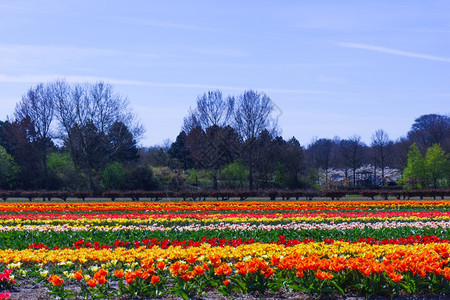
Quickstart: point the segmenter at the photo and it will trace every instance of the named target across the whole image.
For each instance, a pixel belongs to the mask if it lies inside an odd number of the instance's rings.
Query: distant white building
[[[384,183],[381,175],[382,173],[379,167],[375,168],[374,166],[369,164],[370,165],[364,165],[360,167],[356,170],[355,178],[355,185],[365,187],[363,186],[368,186],[379,185],[377,186],[387,185],[398,181],[402,174],[400,170],[392,168],[385,167],[384,172]],[[322,170],[319,175],[319,181],[320,185],[327,186],[348,186],[353,184],[353,173],[352,169],[339,169],[331,168],[327,170]]]

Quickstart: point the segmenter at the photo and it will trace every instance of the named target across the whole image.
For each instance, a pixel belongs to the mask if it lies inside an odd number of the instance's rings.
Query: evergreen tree
[[[428,181],[433,188],[442,187],[448,187],[450,180],[450,155],[445,153],[445,151],[441,148],[439,144],[435,144],[427,150],[424,163],[426,171]]]
[[[1,145],[0,147],[0,189],[10,189],[12,188],[18,172],[18,167],[13,158]]]
[[[409,189],[414,188],[422,188],[426,180],[426,171],[424,158],[415,143],[410,146],[408,153],[407,165],[404,170],[402,176],[401,181],[405,187]]]

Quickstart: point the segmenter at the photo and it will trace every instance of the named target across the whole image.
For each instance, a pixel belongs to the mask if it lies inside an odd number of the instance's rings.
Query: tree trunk
[[[249,177],[248,175],[249,183],[249,190],[253,190],[253,166],[250,166],[249,169]]]
[[[374,165],[374,172],[373,176],[374,180],[372,180],[372,184],[375,184],[376,186],[377,182],[377,167],[375,162]]]
[[[214,190],[218,190],[217,174],[216,171],[213,176],[213,188]]]
[[[45,149],[43,149],[43,158],[44,176],[44,182],[45,190],[48,190],[49,186],[48,179],[48,175],[47,158],[47,150]],[[45,145],[44,146],[45,148]]]
[[[356,168],[353,168],[353,186],[356,186]]]

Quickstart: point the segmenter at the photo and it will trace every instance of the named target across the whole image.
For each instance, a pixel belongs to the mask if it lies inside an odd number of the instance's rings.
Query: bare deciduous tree
[[[383,129],[379,129],[372,135],[371,150],[375,163],[379,165],[381,169],[381,174],[383,184],[384,184],[385,170],[386,164],[392,156],[392,146],[393,142],[390,140],[388,135]]]
[[[230,96],[224,99],[220,90],[206,92],[197,98],[196,109],[190,109],[188,116],[184,120],[183,131],[187,133],[186,143],[191,156],[196,163],[196,166],[211,169],[213,170],[212,175],[214,189],[218,188],[217,178],[218,172],[225,164],[229,163],[235,152],[236,148],[233,136],[234,132],[230,125],[233,116],[234,98]]]
[[[232,119],[235,99],[229,95],[226,99],[224,99],[221,91],[217,90],[215,91],[209,91],[205,93],[197,98],[197,105],[194,110],[190,109],[188,116],[184,120],[183,130],[188,134],[193,129],[199,126],[204,130],[213,126],[217,126],[222,128],[230,124]]]
[[[34,127],[36,135],[36,141],[40,153],[42,166],[44,171],[44,183],[46,188],[48,188],[48,179],[47,158],[49,149],[52,145],[51,140],[51,127],[54,117],[54,103],[52,100],[50,89],[42,84],[39,84],[35,87],[29,89],[16,106],[14,116],[18,120],[22,120],[29,117]]]
[[[328,176],[329,168],[334,164],[335,160],[333,148],[337,146],[335,141],[329,139],[324,138],[314,140],[309,146],[307,150],[307,154],[314,164],[314,167],[318,170],[323,170],[325,177],[325,184],[328,188]]]
[[[345,169],[346,177],[347,179],[347,169],[351,169],[353,176],[353,186],[357,185],[356,184],[356,169],[362,165],[364,159],[365,151],[365,144],[361,142],[361,137],[356,135],[345,140],[341,140],[340,145],[340,153],[342,157],[343,163]]]
[[[425,153],[427,149],[435,144],[440,144],[445,151],[449,151],[450,141],[450,117],[445,115],[431,114],[423,115],[416,119],[408,133],[408,138],[414,143],[418,146],[422,153]]]
[[[49,85],[59,124],[59,137],[69,149],[77,167],[85,170],[89,178],[89,184],[92,189],[93,170],[104,166],[110,158],[119,151],[122,144],[117,142],[113,143],[108,143],[108,135],[112,132],[117,133],[117,125],[120,124],[122,132],[131,132],[128,144],[133,144],[143,133],[143,127],[137,121],[126,98],[114,93],[111,85],[101,82],[94,84],[76,84],[72,86],[63,81],[56,81]]]
[[[274,106],[269,97],[263,93],[259,93],[252,90],[244,91],[244,94],[239,96],[235,107],[234,118],[234,126],[241,138],[244,144],[244,148],[241,154],[249,169],[249,187],[252,191],[254,185],[253,182],[253,171],[255,163],[254,149],[255,145],[255,141],[262,132],[266,131],[273,137],[277,135],[278,131],[277,118],[272,118],[270,114],[274,111]]]
[[[276,136],[278,132],[278,120],[271,117],[271,114],[274,109],[274,106],[269,97],[264,94],[251,90],[247,90],[243,95],[239,96],[235,111],[234,118],[236,131],[238,132],[244,141],[255,139],[266,129],[272,136]]]

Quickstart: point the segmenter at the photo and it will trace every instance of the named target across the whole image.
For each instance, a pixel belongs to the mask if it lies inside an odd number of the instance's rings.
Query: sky
[[[381,0],[373,1],[305,1],[168,1],[68,0],[12,1],[0,0],[0,121],[13,116],[15,106],[28,89],[41,82],[49,82],[62,78],[69,82],[106,82],[114,85],[114,91],[127,98],[147,132],[139,142],[141,146],[161,145],[169,140],[174,141],[190,108],[195,107],[197,97],[207,91],[219,89],[226,95],[239,96],[246,90],[252,89],[268,95],[276,108],[272,115],[278,118],[283,138],[288,139],[294,136],[306,147],[315,138],[347,138],[358,134],[369,145],[374,131],[384,129],[393,140],[406,135],[415,119],[424,114],[448,114],[450,105],[450,1]]]

